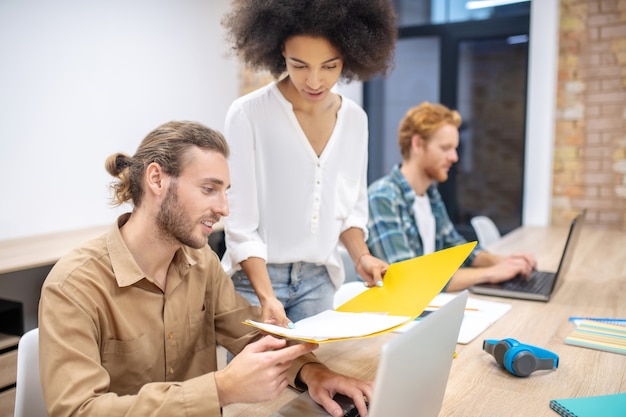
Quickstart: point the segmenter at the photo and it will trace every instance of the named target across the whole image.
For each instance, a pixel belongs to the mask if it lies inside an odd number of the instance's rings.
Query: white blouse
[[[225,135],[231,150],[229,161],[232,188],[228,191],[230,214],[225,219],[226,251],[222,260],[223,267],[230,276],[240,268],[239,263],[252,256],[263,258],[269,263],[289,263],[301,261],[325,265],[337,289],[344,280],[344,269],[338,249],[340,233],[352,227],[361,228],[367,237],[368,206],[367,201],[367,164],[368,134],[367,117],[363,109],[350,99],[343,97],[334,130],[321,155],[317,156],[300,126],[290,103],[284,97],[274,82],[234,101],[226,116]]]

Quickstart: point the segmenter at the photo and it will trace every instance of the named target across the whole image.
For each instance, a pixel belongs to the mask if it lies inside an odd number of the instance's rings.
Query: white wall
[[[81,0],[1,0],[0,5],[0,177],[2,181],[0,203],[0,240],[111,223],[121,210],[110,208],[108,185],[112,179],[104,170],[104,160],[112,153],[122,151],[132,155],[139,143],[148,132],[160,124],[173,119],[196,120],[221,131],[227,108],[238,92],[237,59],[228,56],[220,20],[229,6],[229,0],[112,0],[97,2]]]
[[[522,224],[532,226],[542,226],[549,225],[551,220],[553,166],[558,62],[559,0],[537,0],[531,2],[530,44],[527,107],[526,146],[523,209]]]
[[[103,168],[104,161],[111,153],[122,151],[132,154],[143,137],[158,124],[174,119],[196,120],[221,130],[228,105],[237,95],[237,61],[228,55],[219,21],[229,5],[229,0],[112,0],[105,2],[91,2],[83,0],[1,0],[0,5],[0,193],[0,240],[110,223],[124,208],[112,209],[108,204],[108,184],[112,179]],[[524,224],[549,224],[550,215],[558,16],[558,0],[543,0],[532,2],[524,220]],[[359,96],[359,82],[341,88]]]

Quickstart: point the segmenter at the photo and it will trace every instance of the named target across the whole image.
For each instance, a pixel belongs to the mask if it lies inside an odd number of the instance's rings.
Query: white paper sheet
[[[492,324],[499,319],[511,309],[512,305],[507,303],[492,301],[488,301],[470,297],[467,302],[466,309],[457,342],[460,344],[466,344],[472,341]],[[440,293],[431,301],[431,306],[426,308],[426,311],[430,310],[432,311],[437,308],[433,306],[442,306],[453,298],[457,294],[451,293]],[[407,330],[412,326],[419,324],[419,320],[415,320],[395,330],[398,332],[403,332]]]
[[[332,310],[327,310],[314,316],[296,322],[294,330],[274,325],[247,320],[246,323],[270,333],[289,338],[316,341],[326,341],[334,339],[339,339],[361,337],[387,330],[409,321],[411,317],[401,316],[392,316],[376,313],[356,313],[340,312]]]

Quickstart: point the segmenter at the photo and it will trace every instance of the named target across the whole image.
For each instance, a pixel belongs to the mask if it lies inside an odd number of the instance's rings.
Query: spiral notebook
[[[564,417],[624,417],[626,414],[626,392],[618,394],[560,399],[555,399],[550,401],[550,408],[559,414]]]

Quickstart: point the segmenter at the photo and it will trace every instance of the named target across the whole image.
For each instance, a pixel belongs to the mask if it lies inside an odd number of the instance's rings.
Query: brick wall
[[[588,208],[587,223],[626,231],[626,0],[560,0],[560,34],[557,97],[557,116],[555,136],[552,219],[553,224],[566,224],[575,213],[584,207]]]

